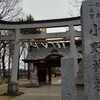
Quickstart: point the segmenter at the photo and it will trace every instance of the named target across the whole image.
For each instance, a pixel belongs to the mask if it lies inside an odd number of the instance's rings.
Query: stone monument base
[[[20,91],[19,93],[18,87],[18,83],[14,82],[10,82],[8,85],[8,89],[6,93],[0,94],[0,96],[18,96],[22,94],[24,94],[24,92]]]
[[[15,82],[12,82],[8,83],[8,92],[7,90],[8,94],[16,94],[20,91],[19,90],[18,88],[19,84]]]

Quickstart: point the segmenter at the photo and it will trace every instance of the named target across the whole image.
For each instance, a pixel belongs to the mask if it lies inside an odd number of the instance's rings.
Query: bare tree
[[[18,17],[22,10],[22,9],[19,4],[20,4],[21,0],[0,0],[0,19],[3,20],[13,20],[17,17]]]
[[[25,29],[21,29],[21,33],[26,34],[36,34],[41,33],[41,32],[39,28],[29,28]],[[32,15],[30,14],[26,16],[26,19],[19,19],[20,22],[26,21],[24,22],[30,22],[34,21],[34,19]]]
[[[21,0],[0,0],[0,20],[12,21],[18,19],[18,15],[19,17],[22,11],[21,6],[20,8],[20,4]],[[13,52],[13,50],[11,49],[13,46],[13,42],[11,41],[0,41],[0,45],[1,43],[0,48],[0,57],[2,62],[1,63],[2,66],[1,66],[3,70],[3,74],[5,78],[5,69],[7,65],[6,58],[10,55],[11,58],[12,56],[11,57],[11,52]],[[0,33],[0,35],[9,35],[14,34],[14,31],[9,31],[5,30],[7,31],[1,30]],[[10,51],[10,54],[9,53]]]
[[[69,0],[68,3],[69,3],[69,7],[68,12],[71,17],[81,16],[80,15],[80,8],[83,0]]]

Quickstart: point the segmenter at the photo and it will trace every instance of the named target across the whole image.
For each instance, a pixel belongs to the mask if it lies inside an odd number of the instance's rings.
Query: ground
[[[45,100],[46,98],[50,98],[48,99],[53,100],[53,97],[55,99],[56,97],[56,100],[60,100],[61,94],[60,90],[61,92],[60,82],[62,81],[57,77],[55,78],[53,78],[53,85],[44,85],[40,87],[27,87],[27,84],[31,83],[26,79],[22,79],[18,81],[20,85],[19,86],[20,91],[22,91],[25,93],[23,95],[17,96],[2,96],[2,94],[7,92],[7,84],[0,85],[0,92],[1,96],[0,94],[0,100],[28,100],[29,99],[30,100],[32,99],[30,98],[35,98],[33,99],[32,100],[40,100],[42,96],[42,99]]]

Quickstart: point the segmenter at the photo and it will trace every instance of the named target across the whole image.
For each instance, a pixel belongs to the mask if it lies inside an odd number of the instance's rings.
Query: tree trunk
[[[3,74],[3,81],[5,78],[5,55],[6,51],[4,46],[4,50],[2,58],[2,62]]]

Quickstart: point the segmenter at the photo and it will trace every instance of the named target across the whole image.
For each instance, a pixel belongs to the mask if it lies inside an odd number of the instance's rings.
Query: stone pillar
[[[84,1],[82,7],[82,20],[81,18],[82,22],[82,33],[83,39],[82,37],[83,43],[83,56],[84,68],[84,72],[85,86],[86,96],[87,100],[100,100],[100,0],[87,0],[89,1]]]
[[[76,100],[76,96],[75,85],[75,81],[74,66],[74,58],[62,58],[61,61],[61,80],[62,78],[61,83],[61,100]]]
[[[69,26],[70,38],[70,57],[73,58],[74,58],[74,67],[75,65],[74,69],[75,67],[75,71],[74,74],[75,72],[75,77],[77,77],[78,67],[77,55],[75,41],[75,37],[74,26],[72,25]]]
[[[18,68],[19,54],[19,50],[20,46],[18,42],[19,41],[19,37],[20,31],[21,30],[17,29],[15,31],[15,37],[14,50],[13,59],[12,66],[11,79],[10,83],[8,85],[8,93],[17,93],[18,91],[18,87],[17,78]]]

